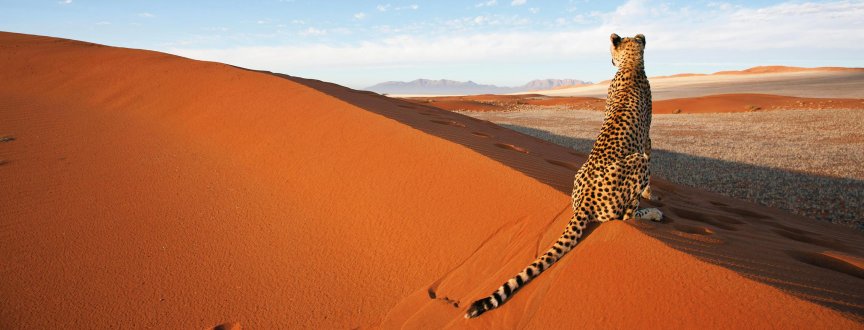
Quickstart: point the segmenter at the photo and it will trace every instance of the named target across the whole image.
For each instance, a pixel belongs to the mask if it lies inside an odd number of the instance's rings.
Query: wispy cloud
[[[137,14],[138,17],[147,18],[152,18],[156,16],[148,12],[142,12]]]
[[[300,32],[299,31],[299,35],[304,36],[321,36],[326,35],[328,31],[325,29],[320,29],[312,27],[308,27],[310,28],[305,29]]]
[[[381,12],[393,11],[412,10],[417,10],[421,7],[420,6],[416,4],[412,4],[403,6],[394,6],[388,3],[389,4],[380,4],[376,6],[376,9]]]
[[[62,0],[57,2],[60,4],[65,5],[71,4],[74,1],[72,0]]]
[[[366,16],[367,15],[363,12],[358,12],[353,15],[354,19],[359,20],[361,20],[365,18]]]
[[[487,1],[486,1],[475,4],[475,7],[489,7],[497,5],[497,0],[489,0]]]
[[[169,52],[193,58],[226,62],[243,66],[293,72],[310,68],[340,68],[423,67],[431,64],[504,63],[574,62],[604,59],[608,52],[608,35],[613,32],[623,35],[646,34],[653,61],[661,62],[687,55],[697,61],[712,62],[706,57],[723,58],[742,58],[740,54],[775,54],[773,58],[788,53],[812,54],[813,58],[822,58],[840,49],[849,53],[864,52],[864,2],[841,1],[813,3],[788,2],[759,8],[721,5],[702,7],[674,6],[647,0],[632,0],[610,11],[589,13],[564,13],[558,23],[533,22],[524,17],[486,14],[439,22],[440,29],[417,32],[404,26],[378,26],[375,35],[386,34],[382,37],[338,44],[321,43],[274,46],[223,48],[196,48],[172,47]],[[521,29],[503,30],[491,27],[512,27],[521,24],[549,24],[548,29]],[[328,30],[309,27],[298,34],[305,36],[322,36],[328,34]]]
[[[511,6],[519,6],[523,5],[527,3],[527,0],[512,0],[511,2]]]

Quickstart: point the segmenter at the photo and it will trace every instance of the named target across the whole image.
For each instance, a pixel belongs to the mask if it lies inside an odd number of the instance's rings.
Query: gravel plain
[[[864,135],[864,110],[785,110],[736,113],[654,115],[652,125],[652,174],[667,180],[782,209],[818,220],[840,224],[864,230]],[[603,120],[602,112],[586,110],[534,109],[505,112],[459,112],[466,115],[485,120],[585,153],[589,153]]]

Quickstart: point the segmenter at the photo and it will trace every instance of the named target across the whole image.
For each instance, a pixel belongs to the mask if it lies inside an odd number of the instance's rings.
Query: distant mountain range
[[[407,82],[393,81],[381,83],[365,88],[365,90],[373,91],[378,93],[395,94],[436,95],[459,95],[482,94],[503,94],[553,89],[561,87],[591,84],[591,82],[573,79],[540,79],[531,81],[522,86],[512,87],[503,87],[491,85],[478,84],[472,81],[463,82],[444,79],[440,80],[418,79],[413,81]]]

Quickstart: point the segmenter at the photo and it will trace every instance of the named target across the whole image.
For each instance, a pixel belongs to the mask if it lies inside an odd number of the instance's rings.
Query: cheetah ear
[[[611,33],[610,39],[613,45],[616,49],[621,42],[621,37],[614,33],[612,35]]]
[[[645,36],[642,34],[637,34],[635,37],[636,40],[640,41],[640,43],[644,46],[646,43]]]

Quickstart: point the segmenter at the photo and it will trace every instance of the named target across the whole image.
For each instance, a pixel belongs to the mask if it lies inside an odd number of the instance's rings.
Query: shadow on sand
[[[676,183],[707,190],[736,198],[786,210],[812,219],[855,226],[859,230],[864,231],[864,222],[860,217],[864,212],[864,181],[846,178],[830,177],[697,156],[659,149],[652,149],[651,174]],[[550,132],[525,126],[502,124],[501,126],[556,143],[582,153],[589,153],[595,140],[576,138],[554,134]]]

